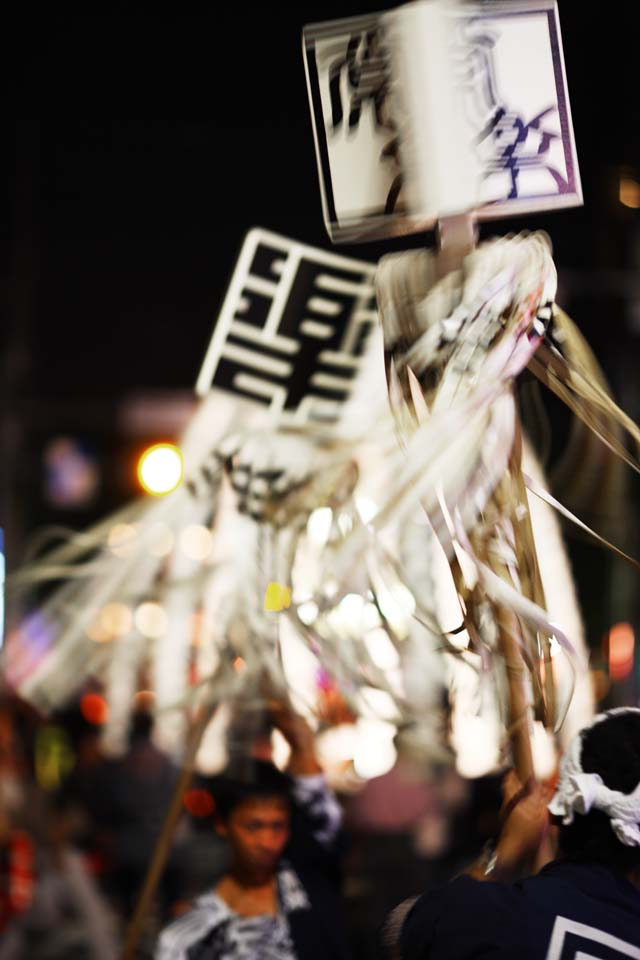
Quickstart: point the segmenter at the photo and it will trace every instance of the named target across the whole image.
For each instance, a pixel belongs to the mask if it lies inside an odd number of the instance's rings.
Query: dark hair
[[[582,733],[581,767],[585,773],[598,773],[608,788],[627,794],[633,792],[640,782],[640,712],[613,714]],[[600,810],[592,810],[586,815],[576,814],[572,824],[560,826],[560,848],[567,859],[600,863],[627,874],[640,866],[640,847],[627,847],[615,836],[609,817]]]
[[[154,718],[152,714],[145,710],[138,709],[134,711],[130,719],[129,738],[129,742],[130,746],[137,742],[150,739],[154,723]]]
[[[248,800],[258,798],[264,799],[278,798],[290,805],[292,785],[290,778],[270,763],[250,758],[244,758],[232,762],[222,776],[210,779],[208,787],[215,802],[215,816],[226,821],[235,808]]]

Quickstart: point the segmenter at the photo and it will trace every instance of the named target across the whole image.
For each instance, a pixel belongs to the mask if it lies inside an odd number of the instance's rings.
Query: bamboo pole
[[[510,611],[499,607],[497,614],[499,633],[499,644],[506,667],[509,699],[509,732],[513,751],[514,767],[521,784],[525,786],[534,780],[534,772],[531,742],[529,733],[530,717],[530,707],[526,681],[526,669],[517,638],[520,627],[516,616]]]
[[[183,797],[190,785],[193,776],[195,759],[204,732],[213,714],[215,706],[202,706],[191,728],[184,762],[155,847],[133,914],[126,931],[122,955],[122,960],[134,960],[136,950],[151,903],[164,869],[182,808]]]
[[[509,732],[512,745],[515,769],[523,786],[534,779],[532,750],[529,732],[530,708],[526,680],[526,670],[518,640],[520,626],[517,617],[510,611],[498,607],[496,611],[499,634],[499,646],[506,666],[509,696]],[[442,218],[437,225],[438,252],[437,257],[437,273],[441,277],[462,266],[464,259],[475,247],[477,238],[477,228],[475,218],[471,213]],[[494,565],[495,571],[507,582],[512,583],[507,567],[499,563]]]

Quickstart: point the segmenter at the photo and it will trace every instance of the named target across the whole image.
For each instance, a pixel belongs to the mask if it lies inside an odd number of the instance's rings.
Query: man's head
[[[572,821],[560,825],[560,846],[564,856],[570,859],[603,864],[627,874],[640,870],[640,792],[637,805],[626,798],[640,787],[640,710],[610,711],[579,735],[579,741],[573,749],[574,760],[563,761],[558,792],[551,805],[552,812]],[[607,790],[602,790],[599,779]]]
[[[216,829],[228,842],[236,865],[249,875],[261,876],[274,872],[289,838],[291,807],[291,784],[289,778],[270,764],[259,761],[251,760],[245,762],[245,768],[237,772],[230,771],[214,785],[215,817]]]

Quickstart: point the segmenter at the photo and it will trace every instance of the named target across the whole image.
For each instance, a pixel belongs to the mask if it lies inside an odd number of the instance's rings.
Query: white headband
[[[630,795],[609,789],[598,773],[585,773],[581,767],[582,734],[578,734],[571,742],[560,762],[560,775],[556,793],[547,807],[553,815],[561,817],[564,824],[572,824],[575,813],[586,814],[592,809],[597,809],[608,815],[613,831],[622,844],[629,847],[640,847],[640,782]],[[640,715],[640,708],[617,708],[596,716],[592,726],[613,716],[625,713],[634,713]]]

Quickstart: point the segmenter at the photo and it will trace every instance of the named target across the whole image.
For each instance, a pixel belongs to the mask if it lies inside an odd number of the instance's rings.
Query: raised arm
[[[287,771],[292,776],[294,802],[305,820],[304,828],[310,832],[311,838],[326,849],[332,848],[337,840],[342,824],[342,810],[335,796],[329,787],[316,757],[313,732],[306,721],[289,706],[279,702],[270,704],[271,718],[275,728],[282,733],[291,750]]]

